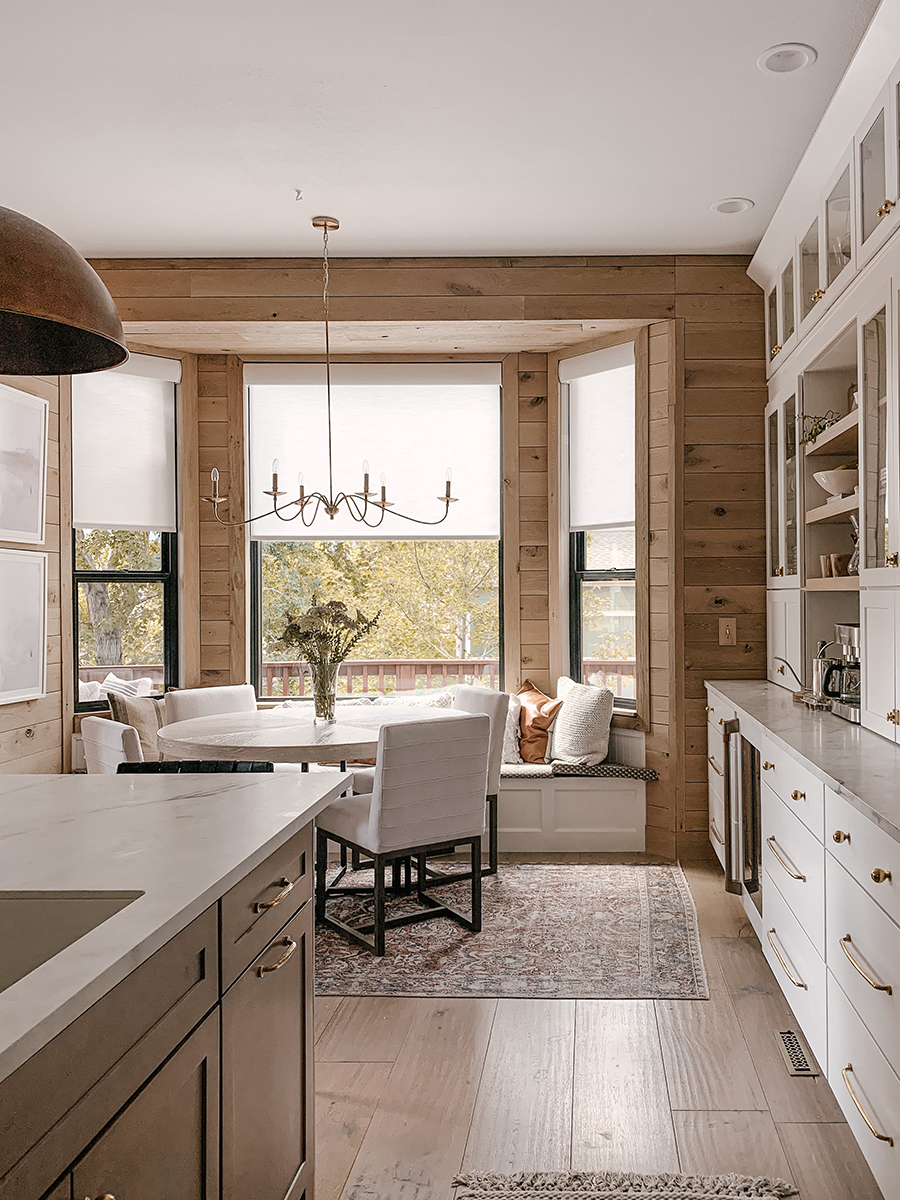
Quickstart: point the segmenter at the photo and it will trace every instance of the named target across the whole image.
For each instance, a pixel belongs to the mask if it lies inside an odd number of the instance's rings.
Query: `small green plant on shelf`
[[[829,409],[824,415],[803,415],[803,432],[800,441],[801,445],[813,444],[825,430],[842,419],[841,414]]]

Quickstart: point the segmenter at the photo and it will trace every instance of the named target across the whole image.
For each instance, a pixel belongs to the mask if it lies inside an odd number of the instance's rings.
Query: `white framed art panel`
[[[0,705],[35,699],[46,695],[47,650],[46,625],[48,570],[48,556],[46,552],[0,549]]]
[[[0,383],[0,541],[41,544],[45,541],[46,475],[49,406],[48,401]]]

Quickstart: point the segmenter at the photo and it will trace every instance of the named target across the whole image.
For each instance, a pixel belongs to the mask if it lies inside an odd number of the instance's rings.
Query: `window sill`
[[[612,728],[630,729],[642,731],[645,731],[645,726],[643,722],[636,712],[631,713],[619,711],[613,713],[611,724]]]

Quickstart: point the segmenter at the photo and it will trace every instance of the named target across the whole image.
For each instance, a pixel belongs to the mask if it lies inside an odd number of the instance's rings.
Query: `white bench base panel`
[[[504,852],[535,852],[586,853],[640,851],[645,850],[646,802],[646,784],[643,780],[558,776],[547,778],[502,779],[499,797],[499,851]]]

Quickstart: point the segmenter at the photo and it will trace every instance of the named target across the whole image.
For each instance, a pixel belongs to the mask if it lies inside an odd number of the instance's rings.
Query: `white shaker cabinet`
[[[783,589],[767,591],[767,679],[793,691],[799,687],[790,668],[803,680],[802,625],[802,599],[800,591]],[[786,660],[788,665],[778,659]]]
[[[891,740],[896,740],[900,716],[897,712],[897,658],[898,644],[897,627],[900,610],[896,601],[897,594],[892,588],[867,589],[860,593],[861,693],[861,723],[867,728]]]

